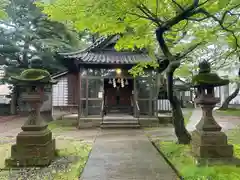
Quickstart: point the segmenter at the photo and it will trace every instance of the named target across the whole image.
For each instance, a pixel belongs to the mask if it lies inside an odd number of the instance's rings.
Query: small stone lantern
[[[21,128],[23,131],[18,134],[16,138],[16,144],[12,145],[11,152],[11,158],[5,161],[6,165],[11,166],[46,166],[51,163],[55,156],[55,141],[52,137],[52,132],[46,127],[48,126],[45,122],[40,115],[40,109],[43,103],[43,102],[47,100],[47,96],[44,95],[44,86],[56,83],[52,80],[50,75],[47,71],[39,69],[27,69],[22,72],[20,76],[14,77],[10,77],[13,84],[23,87],[26,91],[22,93],[20,98],[24,101],[30,105],[30,110],[28,119],[25,123]]]
[[[199,104],[202,109],[202,117],[200,121],[196,126],[196,130],[192,134],[192,141],[191,143],[193,155],[199,160],[215,160],[225,158],[233,158],[233,146],[227,144],[227,137],[225,133],[220,130],[222,129],[214,119],[213,114],[212,116],[212,111],[215,106],[221,99],[214,97],[214,87],[226,85],[229,83],[229,80],[225,80],[220,78],[217,74],[211,72],[210,63],[204,61],[199,64],[199,74],[193,77],[192,81],[193,85],[197,90],[197,96],[195,100],[196,104]]]

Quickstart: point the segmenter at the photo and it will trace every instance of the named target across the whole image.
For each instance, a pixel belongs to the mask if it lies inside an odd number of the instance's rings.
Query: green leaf
[[[218,0],[218,5],[220,9],[227,8],[225,7],[229,4],[230,0]]]

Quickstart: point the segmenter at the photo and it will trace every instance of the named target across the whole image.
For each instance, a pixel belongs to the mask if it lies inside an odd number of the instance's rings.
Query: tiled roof
[[[85,64],[135,64],[144,61],[151,61],[151,59],[147,54],[143,54],[131,52],[116,52],[106,51],[103,51],[99,52],[85,52],[73,55],[68,55],[68,58],[75,58],[79,60],[81,62]]]
[[[116,42],[119,38],[119,36],[112,36],[108,37],[102,37],[97,40],[97,41],[87,48],[83,50],[75,52],[69,53],[61,53],[59,54],[65,58],[63,59],[76,59],[78,60],[80,64],[132,64],[130,65],[136,64],[140,62],[147,61],[151,61],[152,59],[147,55],[149,54],[138,52],[140,53],[128,51],[120,52],[119,52],[113,49],[114,50],[105,49],[105,47],[110,43],[108,42],[114,43],[114,40],[116,44]]]

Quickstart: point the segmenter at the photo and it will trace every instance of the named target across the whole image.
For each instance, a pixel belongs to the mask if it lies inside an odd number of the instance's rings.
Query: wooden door
[[[106,88],[105,93],[105,99],[106,105],[111,106],[131,106],[131,98],[132,92],[130,88],[126,86],[127,87],[121,88],[122,87],[117,88],[111,87]]]

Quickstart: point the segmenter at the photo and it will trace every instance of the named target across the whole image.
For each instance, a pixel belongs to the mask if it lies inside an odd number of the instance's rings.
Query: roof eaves
[[[105,36],[98,38],[94,43],[87,47],[87,48],[72,52],[64,53],[57,53],[60,55],[65,57],[69,57],[83,53],[88,52],[92,50],[97,47],[109,37],[103,37]]]
[[[65,71],[63,71],[52,75],[51,77],[54,79],[59,78],[69,73],[69,71],[67,70]]]

